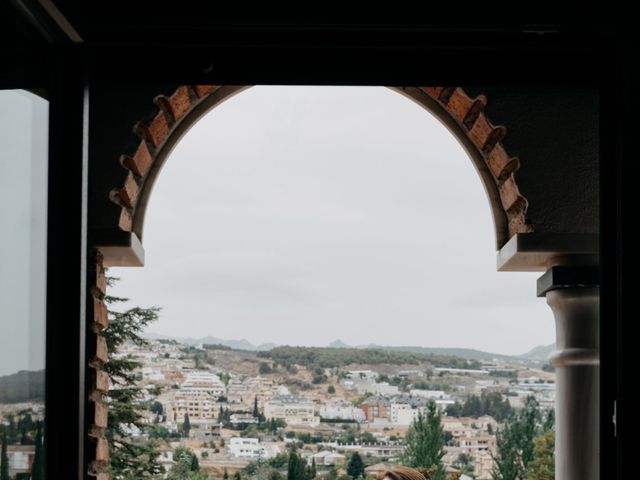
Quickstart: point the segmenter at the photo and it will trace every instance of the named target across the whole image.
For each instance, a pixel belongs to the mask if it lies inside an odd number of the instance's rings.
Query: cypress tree
[[[311,478],[315,478],[317,475],[317,468],[315,458],[312,458],[311,473]]]
[[[35,453],[33,462],[32,467],[31,480],[44,480],[44,460],[43,455],[42,434],[40,424],[37,429],[35,440]]]
[[[7,450],[7,436],[4,432],[2,439],[2,445],[0,451],[0,480],[11,480],[9,473],[9,460]]]
[[[191,428],[190,421],[188,413],[185,413],[184,420],[182,428],[184,436],[188,439],[190,431]]]
[[[257,395],[256,397],[255,395],[254,400],[253,417],[257,418],[259,417],[259,413]]]

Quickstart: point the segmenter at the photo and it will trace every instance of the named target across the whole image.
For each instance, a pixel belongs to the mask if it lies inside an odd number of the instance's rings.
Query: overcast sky
[[[45,366],[46,249],[48,103],[35,95],[24,91],[6,90],[0,93],[0,376],[22,370],[39,370]]]
[[[384,88],[326,87],[251,87],[210,112],[187,133],[167,161],[151,196],[144,228],[145,268],[111,269],[121,280],[114,293],[132,298],[133,304],[162,306],[161,318],[149,331],[181,337],[215,336],[220,338],[302,345],[325,345],[337,338],[349,344],[369,344],[469,347],[514,355],[554,340],[553,316],[543,299],[535,298],[536,273],[496,273],[494,228],[487,197],[469,158],[451,134],[430,114],[403,96]]]

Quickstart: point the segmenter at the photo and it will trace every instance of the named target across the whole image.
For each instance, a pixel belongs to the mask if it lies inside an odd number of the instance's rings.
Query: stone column
[[[583,267],[552,267],[538,281],[538,296],[545,296],[555,316],[556,330],[556,352],[550,359],[556,370],[556,445],[555,466],[557,480],[599,480],[599,276],[597,268]]]

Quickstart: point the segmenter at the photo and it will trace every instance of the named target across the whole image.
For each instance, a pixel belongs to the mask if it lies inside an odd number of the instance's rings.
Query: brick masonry
[[[520,168],[520,160],[507,154],[502,141],[507,131],[504,126],[494,126],[485,115],[484,110],[487,103],[487,98],[481,95],[472,99],[460,87],[423,87],[419,89],[438,103],[452,120],[458,124],[485,163],[491,174],[500,198],[500,205],[494,207],[503,211],[507,221],[509,238],[518,233],[530,232],[534,227],[527,221],[526,214],[528,202],[521,194],[516,183],[515,172]],[[197,121],[201,116],[189,117],[195,108],[216,92],[221,87],[210,85],[180,86],[171,96],[158,95],[153,101],[157,108],[157,113],[148,125],[138,122],[134,127],[134,132],[141,139],[135,152],[120,156],[120,163],[129,172],[122,186],[112,189],[109,197],[122,208],[118,226],[123,231],[132,231],[136,214],[137,199],[145,185],[149,171],[156,162],[161,161],[159,153],[162,148],[173,135],[181,135],[185,130],[183,123],[192,123]]]
[[[107,287],[102,255],[95,250],[92,255],[90,285],[89,289],[93,302],[93,320],[88,334],[90,361],[88,366],[89,384],[88,412],[89,460],[89,475],[101,480],[108,480],[109,476],[107,472],[109,455],[109,449],[105,434],[108,417],[108,405],[105,398],[109,388],[109,377],[103,368],[108,358],[106,341],[103,335],[104,330],[108,325],[108,314],[107,307],[104,301]]]

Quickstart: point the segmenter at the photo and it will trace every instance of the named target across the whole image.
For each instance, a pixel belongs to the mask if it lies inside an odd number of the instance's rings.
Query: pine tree
[[[444,446],[444,430],[441,423],[441,417],[437,409],[434,401],[430,401],[427,407],[426,416],[423,412],[419,412],[417,417],[411,424],[405,436],[405,449],[401,457],[402,463],[407,466],[417,468],[431,469],[434,473],[429,477],[433,480],[445,480],[445,471],[442,459],[445,453]]]
[[[9,460],[7,450],[7,446],[8,442],[6,433],[4,433],[2,439],[2,445],[0,451],[0,480],[11,480],[9,474]]]
[[[365,476],[364,462],[358,452],[354,452],[349,461],[347,468],[347,474],[354,479],[356,479],[361,476]]]
[[[223,478],[224,480],[228,480],[229,479],[229,475],[227,470],[226,468],[224,469]]]
[[[35,452],[33,461],[32,465],[31,476],[31,480],[44,480],[44,454],[43,450],[42,437],[41,427],[39,424],[38,426],[35,438]]]
[[[256,395],[254,398],[254,400],[253,417],[258,418],[260,414],[259,412],[258,405],[258,400]]]
[[[145,308],[135,307],[122,312],[112,310],[113,305],[129,300],[112,296],[105,296],[105,302],[109,308],[110,322],[104,333],[110,358],[104,367],[109,377],[112,387],[108,393],[109,401],[108,424],[105,435],[109,443],[110,463],[110,472],[114,480],[129,480],[153,477],[164,473],[164,469],[158,462],[159,453],[153,441],[131,440],[128,430],[132,425],[142,430],[146,427],[142,421],[142,414],[145,409],[142,402],[143,394],[135,377],[135,371],[141,364],[128,358],[117,358],[113,355],[125,342],[132,342],[139,346],[147,345],[147,341],[140,336],[144,328],[158,318],[159,307]],[[106,285],[111,286],[118,280],[108,276]]]

